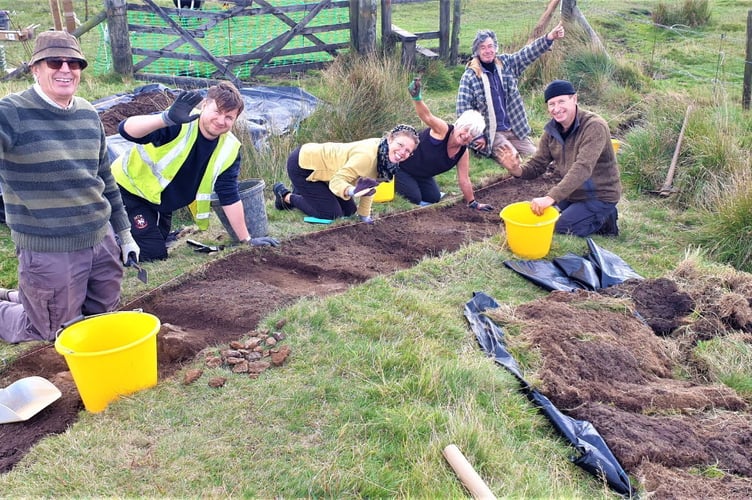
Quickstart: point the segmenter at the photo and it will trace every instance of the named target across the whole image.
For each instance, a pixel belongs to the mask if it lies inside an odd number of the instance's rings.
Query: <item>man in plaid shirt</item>
[[[473,56],[461,78],[456,103],[456,111],[458,116],[468,109],[475,109],[484,116],[486,123],[484,133],[474,141],[473,148],[481,154],[492,157],[501,164],[500,156],[502,148],[509,148],[516,155],[532,155],[537,149],[529,137],[531,129],[528,123],[523,101],[518,88],[518,78],[526,68],[552,47],[554,41],[564,37],[564,26],[560,23],[546,35],[539,38],[512,54],[497,54],[498,45],[495,33],[490,30],[479,30],[472,45]]]

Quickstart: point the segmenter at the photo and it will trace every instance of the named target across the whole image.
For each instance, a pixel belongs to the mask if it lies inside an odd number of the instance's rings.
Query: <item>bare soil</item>
[[[511,316],[497,318],[504,324],[518,324],[520,333],[506,339],[541,353],[536,375],[541,391],[568,416],[593,422],[627,472],[656,498],[752,498],[752,414],[748,403],[732,390],[712,380],[690,354],[696,341],[733,333],[745,342],[752,343],[752,278],[737,275],[732,283],[718,287],[719,279],[702,281],[692,269],[683,269],[669,277],[628,282],[599,292],[552,292],[544,298],[517,307]],[[343,225],[284,241],[282,246],[236,252],[126,305],[122,309],[140,308],[158,316],[164,325],[158,337],[159,379],[170,377],[208,346],[225,346],[246,337],[270,311],[284,307],[303,296],[336,294],[370,278],[410,267],[424,257],[458,249],[462,244],[487,238],[500,232],[498,213],[474,213],[461,203],[415,210],[382,218],[372,225]],[[41,437],[65,431],[77,418],[83,407],[64,360],[51,345],[32,348],[0,372],[2,386],[25,376],[38,375],[50,379],[65,395],[28,421],[0,426],[0,471],[9,471]],[[555,180],[546,176],[533,182],[506,178],[476,191],[482,200],[499,208],[542,191]],[[220,312],[207,305],[229,295]]]

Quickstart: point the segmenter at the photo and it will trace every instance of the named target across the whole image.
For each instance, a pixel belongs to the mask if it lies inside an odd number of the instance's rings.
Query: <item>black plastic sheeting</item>
[[[543,260],[530,260],[504,261],[504,265],[536,284],[548,290],[572,291],[582,289],[591,291],[619,284],[629,279],[643,279],[621,257],[598,246],[591,238],[586,238],[589,251],[585,256],[578,256],[571,253],[555,258],[551,261]]]
[[[500,327],[484,314],[484,310],[498,308],[498,303],[491,297],[481,292],[475,292],[471,301],[466,304],[464,313],[473,331],[482,350],[514,375],[521,383],[522,391],[548,419],[559,433],[575,447],[579,455],[571,458],[572,462],[595,476],[605,480],[611,489],[620,494],[630,497],[634,494],[628,476],[612,453],[603,439],[590,422],[574,419],[565,415],[545,396],[533,388],[526,382],[516,361],[505,348],[504,334]]]
[[[319,102],[317,98],[300,88],[282,86],[278,87],[257,86],[238,88],[244,100],[245,108],[241,117],[246,120],[246,127],[257,150],[264,150],[269,135],[281,135],[296,129],[301,121],[313,113]],[[136,88],[133,92],[114,95],[97,100],[92,103],[96,110],[100,113],[118,104],[130,102],[137,94],[145,92],[168,91],[177,96],[181,89],[171,89],[161,84],[148,84]],[[106,138],[111,159],[116,157],[132,145],[117,134]],[[207,89],[196,89],[205,95]]]

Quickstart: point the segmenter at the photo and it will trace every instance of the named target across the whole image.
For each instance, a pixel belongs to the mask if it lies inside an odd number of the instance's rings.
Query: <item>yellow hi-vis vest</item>
[[[127,152],[118,157],[112,164],[111,169],[118,184],[127,191],[157,205],[161,204],[161,193],[177,174],[186,160],[199,132],[198,119],[183,125],[177,137],[168,143],[158,147],[151,144],[136,144]],[[207,229],[211,212],[211,197],[217,177],[234,163],[240,148],[240,141],[229,131],[220,136],[216,147],[209,160],[207,168],[200,183],[195,200],[189,205],[195,221],[201,231]]]

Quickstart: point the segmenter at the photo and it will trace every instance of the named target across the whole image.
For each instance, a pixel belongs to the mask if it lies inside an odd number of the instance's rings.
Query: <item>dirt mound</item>
[[[687,280],[683,288],[668,278],[632,281],[599,292],[553,292],[544,298],[516,307],[510,315],[500,311],[489,314],[507,330],[521,333],[506,336],[509,347],[536,353],[536,365],[525,368],[538,383],[538,389],[566,414],[577,419],[590,421],[604,438],[627,472],[643,480],[646,490],[661,498],[749,498],[752,494],[752,458],[748,452],[752,440],[752,417],[749,404],[732,389],[700,378],[696,380],[678,379],[676,373],[693,373],[691,349],[696,342],[689,341],[686,333],[696,321],[688,316],[693,311],[702,317],[703,307],[725,301],[714,289],[694,286]],[[716,475],[701,473],[710,467],[724,472]],[[729,330],[721,329],[714,334],[725,335]]]
[[[176,97],[170,92],[166,90],[162,91],[156,90],[154,91],[146,91],[135,95],[132,100],[128,100],[114,105],[108,109],[100,113],[100,118],[104,126],[106,135],[108,136],[118,134],[118,127],[120,122],[124,119],[134,115],[147,114],[167,109]]]

